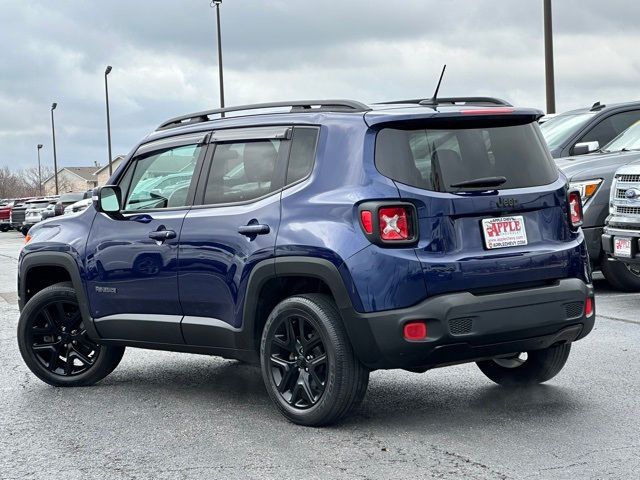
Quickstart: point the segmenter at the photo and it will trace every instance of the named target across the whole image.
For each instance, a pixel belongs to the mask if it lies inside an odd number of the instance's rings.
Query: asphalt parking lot
[[[303,428],[286,422],[270,403],[257,367],[205,356],[129,349],[117,370],[95,387],[71,389],[52,388],[36,379],[22,362],[15,337],[18,314],[15,291],[16,261],[23,238],[14,232],[0,235],[0,478],[168,478],[317,478],[374,479],[407,478],[637,478],[640,463],[640,294],[622,294],[608,289],[603,280],[596,280],[598,319],[593,334],[575,344],[566,368],[548,384],[521,390],[505,390],[490,383],[473,364],[440,369],[421,374],[399,371],[373,372],[365,403],[357,414],[337,426],[324,429]]]

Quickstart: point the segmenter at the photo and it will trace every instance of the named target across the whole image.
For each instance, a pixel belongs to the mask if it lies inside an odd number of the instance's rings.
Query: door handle
[[[258,235],[261,235],[270,233],[270,229],[269,225],[261,224],[250,224],[248,225],[241,226],[238,228],[238,232],[243,235],[250,237],[254,237]]]
[[[158,242],[163,242],[167,240],[176,238],[176,232],[172,230],[162,230],[158,231],[150,232],[148,236],[152,239]]]

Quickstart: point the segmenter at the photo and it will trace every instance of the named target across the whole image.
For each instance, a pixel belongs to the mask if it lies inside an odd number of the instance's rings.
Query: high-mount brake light
[[[404,207],[383,207],[378,210],[380,239],[387,241],[406,240],[411,238],[411,235],[409,218],[411,214],[408,208]]]
[[[514,108],[496,107],[495,108],[477,109],[468,109],[460,111],[464,115],[481,115],[504,114],[509,114],[514,112]]]
[[[569,211],[568,213],[571,226],[576,229],[582,225],[583,221],[583,217],[582,204],[580,194],[577,190],[573,190],[568,192],[568,207]]]

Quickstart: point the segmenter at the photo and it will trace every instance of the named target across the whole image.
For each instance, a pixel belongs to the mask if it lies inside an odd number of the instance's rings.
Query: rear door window
[[[466,181],[490,177],[505,177],[507,181],[498,188],[518,188],[549,184],[558,179],[558,172],[535,123],[522,125],[464,129],[436,128],[414,129],[384,128],[377,134],[375,158],[377,168],[384,175],[404,184],[428,190],[443,192],[461,190],[451,185]]]

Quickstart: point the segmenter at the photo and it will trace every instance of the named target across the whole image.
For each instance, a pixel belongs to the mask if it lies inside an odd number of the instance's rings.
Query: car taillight
[[[416,243],[418,238],[417,231],[417,216],[415,206],[407,202],[371,201],[359,205],[359,218],[362,229],[365,235],[371,242],[380,246],[403,246]]]
[[[410,227],[408,218],[410,214],[407,207],[388,207],[386,208],[380,208],[378,211],[380,239],[387,241],[406,240],[412,237],[411,236]]]
[[[583,216],[582,205],[580,195],[577,190],[573,190],[568,192],[568,205],[569,211],[568,213],[571,226],[576,229],[582,225],[583,220]]]

